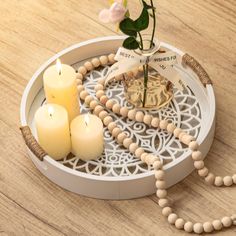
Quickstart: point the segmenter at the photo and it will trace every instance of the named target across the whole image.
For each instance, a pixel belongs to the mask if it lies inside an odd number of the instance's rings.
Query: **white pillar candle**
[[[55,104],[48,104],[41,107],[36,111],[35,116],[35,122],[39,144],[48,154],[50,156],[56,160],[62,159],[70,153],[71,149],[71,141],[70,136],[69,125],[68,114],[65,108],[59,105]]]
[[[86,161],[98,158],[102,153],[104,148],[103,128],[103,124],[99,118],[97,116],[89,114],[85,114],[87,115],[81,115],[77,117],[72,121],[70,126],[71,128],[71,132],[72,150],[73,154],[77,156],[81,159]]]
[[[45,93],[47,102],[50,103],[58,104],[66,108],[67,112],[68,112],[69,120],[70,121],[76,117],[80,112],[78,93],[76,82],[76,74],[74,69],[70,66],[65,64],[61,64],[59,59],[56,65],[53,65],[46,69],[43,76],[44,86]]]

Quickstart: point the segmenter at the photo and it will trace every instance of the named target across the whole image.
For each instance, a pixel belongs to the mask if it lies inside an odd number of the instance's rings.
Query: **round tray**
[[[30,147],[28,147],[29,156],[39,170],[52,181],[64,188],[70,191],[90,197],[105,199],[127,199],[140,197],[155,193],[155,180],[152,168],[148,166],[131,154],[121,146],[115,142],[105,127],[104,132],[106,145],[104,152],[98,160],[94,161],[84,162],[77,157],[69,156],[59,161],[53,160],[50,156],[46,156],[40,161],[32,151]],[[174,121],[174,123],[196,138],[200,144],[200,150],[206,155],[213,141],[215,125],[215,99],[212,84],[207,84],[203,85],[192,69],[187,66],[180,63],[174,66],[188,86],[186,90],[182,92],[175,90],[174,98],[170,105],[160,110],[145,111],[159,117]],[[23,94],[21,105],[21,125],[29,127],[35,137],[34,116],[35,112],[45,101],[42,78],[44,70],[50,65],[52,65],[59,56],[63,63],[70,64],[76,69],[86,60],[98,56],[115,52],[121,45],[124,38],[123,36],[98,38],[74,45],[62,51],[51,58],[38,69],[29,82]],[[169,187],[180,181],[193,171],[193,165],[190,155],[190,151],[176,139],[171,135],[160,130],[153,129],[143,124],[121,118],[111,113],[120,127],[128,133],[146,150],[160,156],[165,165],[167,186]],[[103,76],[107,73],[108,67],[101,67],[87,75],[85,85],[89,92],[94,95],[93,87],[99,77]],[[111,83],[107,93],[109,97],[114,97],[123,105],[129,106],[126,101],[123,95],[123,86],[119,83]],[[167,50],[172,50],[182,57],[186,54],[166,43],[161,43],[161,46]],[[89,110],[81,103],[81,112]]]

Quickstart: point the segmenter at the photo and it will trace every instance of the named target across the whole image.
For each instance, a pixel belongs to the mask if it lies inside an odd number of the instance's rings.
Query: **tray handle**
[[[182,58],[182,61],[183,65],[189,66],[198,76],[202,84],[206,87],[207,84],[212,84],[212,82],[209,76],[205,70],[195,58],[186,53]]]
[[[29,126],[24,126],[20,127],[21,132],[25,142],[27,146],[35,155],[40,161],[43,161],[44,156],[48,155],[47,154],[38,143],[37,141],[32,134],[30,129]]]

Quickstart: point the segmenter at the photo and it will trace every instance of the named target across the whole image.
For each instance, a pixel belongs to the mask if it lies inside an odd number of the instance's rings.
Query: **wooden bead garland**
[[[117,114],[139,122],[143,122],[147,125],[165,130],[169,133],[172,134],[182,142],[187,145],[192,152],[192,157],[194,165],[200,177],[203,177],[207,183],[220,187],[221,186],[225,186],[227,187],[236,184],[236,173],[232,176],[226,176],[224,177],[216,176],[207,169],[204,165],[202,153],[198,150],[199,146],[198,142],[193,139],[195,138],[186,133],[180,128],[176,127],[173,123],[169,123],[165,120],[159,120],[159,118],[149,115],[144,115],[143,112],[132,109],[130,110],[126,107],[122,107],[116,102],[106,97],[104,90],[105,78],[100,78],[97,85],[95,87],[96,95],[98,101],[94,100],[87,92],[82,84],[85,74],[95,68],[109,64],[113,64],[115,61],[113,53],[108,56],[100,56],[102,57],[92,59],[90,63],[88,60],[84,65],[79,68],[77,73],[78,87],[77,85],[80,97],[94,111],[94,113],[102,119],[105,126],[107,126],[109,131],[115,139],[116,138],[118,143],[122,144],[144,162],[153,166],[156,180],[156,185],[157,189],[156,194],[159,199],[158,203],[162,208],[162,215],[167,217],[169,223],[173,225],[178,229],[182,229],[189,233],[193,232],[197,234],[206,233],[210,233],[214,230],[220,230],[224,227],[226,228],[236,224],[236,214],[224,217],[220,220],[215,220],[211,222],[198,223],[194,223],[190,221],[186,221],[174,213],[167,198],[167,194],[165,178],[165,172],[163,169],[163,165],[159,158],[151,154],[145,152],[143,148],[140,147],[120,129],[104,109],[104,106],[110,110]],[[142,66],[137,69],[130,72],[133,74],[143,70]],[[116,77],[116,81],[122,79],[122,75]],[[103,105],[102,107],[99,102]]]

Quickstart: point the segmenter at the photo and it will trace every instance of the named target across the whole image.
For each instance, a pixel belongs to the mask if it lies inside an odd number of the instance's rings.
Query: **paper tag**
[[[186,85],[184,81],[180,77],[177,71],[170,65],[178,64],[179,57],[173,51],[169,51],[164,53],[157,53],[152,56],[143,56],[139,55],[133,51],[120,47],[117,52],[114,59],[118,61],[110,67],[106,76],[105,84],[107,84],[110,80],[116,76],[127,72],[135,68],[143,65],[148,63],[149,65],[174,84],[178,89],[182,91]]]

